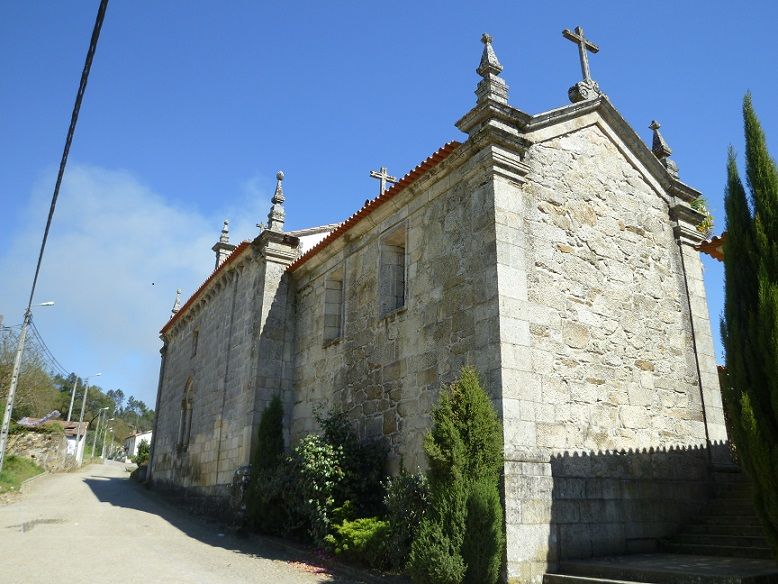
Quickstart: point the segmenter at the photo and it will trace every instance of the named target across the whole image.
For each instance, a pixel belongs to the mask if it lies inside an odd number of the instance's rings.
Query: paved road
[[[285,584],[356,584],[359,580],[332,573],[310,562],[309,556],[279,546],[271,540],[255,537],[241,539],[220,531],[219,526],[194,518],[171,506],[129,479],[129,474],[120,463],[88,466],[79,472],[43,476],[26,485],[22,496],[0,507],[0,584],[30,584],[44,582],[85,581],[100,583],[229,584],[260,583]]]

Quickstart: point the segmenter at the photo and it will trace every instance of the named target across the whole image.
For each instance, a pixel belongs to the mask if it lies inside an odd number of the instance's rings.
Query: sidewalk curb
[[[51,474],[53,474],[49,472],[44,470],[44,471],[36,475],[25,480],[20,483],[20,489],[30,483],[39,478],[43,476],[46,476]]]

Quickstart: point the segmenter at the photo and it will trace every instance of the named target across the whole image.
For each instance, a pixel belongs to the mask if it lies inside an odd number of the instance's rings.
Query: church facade
[[[286,444],[317,430],[315,409],[341,408],[348,413],[362,437],[383,439],[390,450],[390,472],[425,466],[422,444],[440,388],[454,380],[463,365],[476,366],[503,422],[505,448],[504,493],[509,581],[540,582],[543,573],[564,559],[648,549],[698,509],[710,492],[710,473],[726,435],[698,245],[704,239],[695,227],[704,217],[690,205],[701,194],[683,182],[655,123],[653,145],[646,146],[584,70],[584,79],[570,90],[571,105],[532,116],[510,105],[501,67],[486,34],[475,107],[456,123],[467,139],[447,144],[341,224],[285,233],[281,173],[266,227],[255,240],[231,246],[225,234],[215,246],[217,269],[165,325],[150,476],[153,485],[224,498],[236,469],[249,463],[256,427],[264,407],[276,393],[284,398]]]

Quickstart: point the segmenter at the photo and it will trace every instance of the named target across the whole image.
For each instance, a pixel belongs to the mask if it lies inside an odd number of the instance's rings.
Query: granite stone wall
[[[294,274],[297,286],[294,403],[291,425],[293,442],[306,433],[319,431],[314,418],[315,410],[343,409],[353,419],[362,437],[382,439],[390,449],[390,471],[426,466],[421,440],[431,425],[431,411],[441,387],[453,380],[464,365],[476,365],[493,397],[499,396],[498,327],[492,184],[477,172],[465,181],[459,169],[418,186],[372,214],[375,222],[362,234],[350,240],[343,248],[318,264],[308,263]],[[396,234],[398,226],[406,229],[406,298],[404,306],[382,317],[379,279],[382,241],[387,234]],[[327,275],[342,270],[345,296],[343,334],[339,340],[327,341],[324,336]]]
[[[257,286],[263,275],[263,266],[253,258],[253,250],[244,251],[245,258],[229,266],[208,291],[204,302],[196,304],[181,323],[177,323],[168,336],[164,373],[161,385],[152,475],[158,485],[179,488],[191,488],[206,493],[213,492],[221,495],[231,481],[235,469],[249,461],[254,393],[248,389],[253,388],[255,350],[253,340]],[[180,445],[179,424],[185,389],[190,381],[192,400],[191,429],[188,444],[185,448]],[[196,330],[198,334],[196,354],[193,345],[193,335]]]
[[[497,253],[500,275],[501,321],[511,325],[501,328],[506,459],[505,485],[509,578],[521,582],[541,582],[542,574],[559,559],[628,551],[629,541],[655,541],[696,509],[691,503],[706,493],[707,436],[681,252],[674,235],[667,195],[649,181],[640,166],[623,154],[626,148],[597,125],[580,125],[537,140],[525,158],[531,170],[523,189],[497,189]],[[720,398],[711,385],[706,397],[720,413]],[[707,316],[704,295],[696,291],[697,308]],[[666,505],[658,514],[652,515],[660,500]]]

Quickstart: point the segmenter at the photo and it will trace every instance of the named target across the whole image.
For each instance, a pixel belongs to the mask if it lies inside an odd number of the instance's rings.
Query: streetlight
[[[24,348],[27,330],[32,319],[32,294],[31,296],[24,317],[21,329],[9,387],[6,406],[1,429],[0,430],[0,471],[2,471],[10,424],[14,401]],[[34,306],[49,307],[55,304],[51,301],[47,301]]]
[[[79,420],[76,436],[76,459],[78,456],[78,447],[80,440],[82,437],[80,432],[82,426],[85,408],[87,398],[89,377],[87,377],[84,382],[84,391]],[[93,374],[92,377],[97,377],[102,375],[102,372],[98,372],[100,373]],[[85,431],[84,436],[87,435]]]
[[[92,456],[90,457],[94,458],[95,451],[97,438],[99,434],[100,428],[100,422],[103,412],[108,410],[110,406],[106,406],[99,409],[97,418],[98,418],[97,424],[94,435],[93,441]]]

